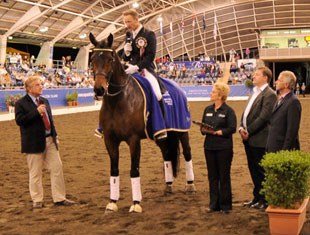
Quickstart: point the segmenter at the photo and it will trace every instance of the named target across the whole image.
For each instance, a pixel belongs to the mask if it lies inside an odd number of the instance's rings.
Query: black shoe
[[[70,206],[75,204],[77,203],[71,200],[65,199],[65,200],[57,202],[54,203],[55,206]]]
[[[251,206],[251,208],[260,209],[265,209],[269,206],[268,205],[267,203],[263,201],[260,201],[256,203]]]
[[[224,209],[220,211],[221,213],[225,214],[229,214],[230,212],[230,210],[228,209]]]
[[[219,210],[218,209],[208,208],[207,207],[206,212],[209,213],[218,212]]]
[[[245,207],[250,207],[258,202],[257,200],[250,200],[252,201],[244,202],[243,205]]]

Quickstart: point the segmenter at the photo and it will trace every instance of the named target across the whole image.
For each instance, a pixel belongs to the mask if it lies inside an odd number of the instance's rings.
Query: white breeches
[[[162,98],[162,94],[161,93],[159,84],[156,78],[148,71],[146,70],[148,69],[143,69],[143,70],[145,77],[150,83],[152,87],[156,97],[159,102]]]

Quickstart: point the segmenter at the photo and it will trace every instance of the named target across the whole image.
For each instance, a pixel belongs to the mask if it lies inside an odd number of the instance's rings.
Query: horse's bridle
[[[104,72],[96,73],[95,72],[94,77],[96,80],[96,76],[100,75],[106,77],[107,79],[107,88],[105,93],[104,94],[104,95],[111,96],[116,96],[120,94],[127,85],[129,83],[129,79],[128,79],[123,83],[125,84],[119,84],[121,85],[111,83],[110,81],[112,77],[113,73],[113,65],[112,67],[111,65],[112,69],[108,74],[103,71]],[[107,48],[94,48],[93,51],[104,52],[109,52],[113,53],[114,51],[113,49]],[[120,88],[120,90],[114,93],[109,93],[108,89],[110,85],[118,88]],[[115,60],[113,56],[112,59],[113,57],[111,64],[114,63]]]

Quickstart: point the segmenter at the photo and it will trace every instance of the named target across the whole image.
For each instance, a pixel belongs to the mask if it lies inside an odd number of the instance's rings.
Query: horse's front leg
[[[116,203],[119,199],[120,195],[120,189],[119,168],[119,146],[120,142],[112,141],[106,138],[105,140],[106,146],[110,159],[110,201],[106,207],[106,212],[117,212],[118,208]]]
[[[140,138],[138,137],[132,137],[131,139],[127,141],[127,145],[128,144],[130,148],[131,158],[131,169],[130,173],[132,189],[132,195],[133,205],[130,207],[129,212],[135,212],[140,213],[142,212],[142,208],[140,205],[140,203],[142,199],[141,187],[140,180],[140,175],[139,171],[140,165],[141,145]]]

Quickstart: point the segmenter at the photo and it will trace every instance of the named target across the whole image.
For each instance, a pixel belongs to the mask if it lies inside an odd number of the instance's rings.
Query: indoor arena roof
[[[89,45],[88,35],[91,31],[99,39],[105,38],[109,33],[113,33],[115,37],[114,45],[119,48],[124,40],[125,28],[121,15],[124,10],[131,8],[134,3],[139,3],[138,12],[142,23],[147,27],[155,31],[157,35],[157,56],[170,54],[173,58],[186,53],[191,57],[200,53],[211,55],[226,53],[232,48],[238,50],[259,47],[259,34],[262,29],[273,28],[292,28],[309,27],[310,21],[310,7],[309,0],[195,0],[108,0],[0,0],[0,35],[13,36],[7,42],[13,42],[38,45],[44,42],[50,41],[54,42],[55,46],[78,47]],[[161,16],[162,20],[162,28],[157,18]]]

